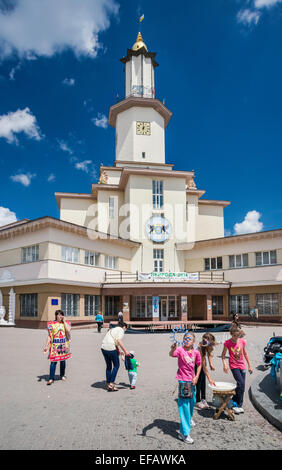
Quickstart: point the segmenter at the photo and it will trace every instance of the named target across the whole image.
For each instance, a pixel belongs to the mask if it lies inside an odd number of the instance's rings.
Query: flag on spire
[[[139,19],[140,24],[144,19],[144,13]]]

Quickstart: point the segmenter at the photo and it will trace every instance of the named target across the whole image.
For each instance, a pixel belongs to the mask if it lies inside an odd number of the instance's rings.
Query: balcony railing
[[[224,276],[224,272],[205,271],[201,272],[193,273],[142,273],[138,271],[135,273],[129,273],[121,271],[117,273],[109,273],[105,272],[104,283],[142,283],[146,282],[153,283],[159,283],[168,282],[173,283],[177,282],[192,283],[220,283],[225,282]]]

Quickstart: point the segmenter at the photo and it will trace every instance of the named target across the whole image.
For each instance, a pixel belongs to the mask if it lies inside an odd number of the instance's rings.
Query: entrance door
[[[168,319],[167,298],[162,298],[160,303],[161,311],[161,321],[167,321]]]

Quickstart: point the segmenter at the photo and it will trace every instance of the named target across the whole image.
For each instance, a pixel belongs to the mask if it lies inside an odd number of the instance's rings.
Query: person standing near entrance
[[[118,391],[118,389],[114,384],[118,370],[120,365],[119,356],[120,353],[119,348],[120,347],[125,355],[126,356],[130,356],[130,354],[127,350],[123,344],[122,340],[125,332],[127,328],[127,324],[123,322],[119,322],[117,326],[108,330],[103,340],[101,350],[105,360],[106,364],[106,371],[107,391]]]
[[[212,379],[209,373],[208,368],[208,363],[211,370],[213,371],[215,370],[214,366],[212,362],[212,355],[213,349],[216,344],[216,341],[214,335],[210,333],[205,333],[202,338],[202,340],[199,344],[197,348],[201,355],[202,367],[199,377],[197,385],[196,402],[196,408],[204,409],[209,408],[209,406],[206,400],[206,377],[211,385],[215,385],[215,383]]]
[[[119,311],[118,316],[118,322],[123,322],[123,312],[121,311]]]
[[[60,362],[60,377],[62,381],[66,380],[65,373],[66,364],[66,360],[71,357],[70,348],[70,334],[71,326],[69,322],[65,321],[64,316],[64,312],[61,310],[57,310],[55,313],[55,321],[51,321],[47,323],[48,335],[47,339],[46,344],[43,351],[45,355],[49,349],[50,369],[50,373],[49,380],[46,385],[51,385],[54,381],[57,362]]]

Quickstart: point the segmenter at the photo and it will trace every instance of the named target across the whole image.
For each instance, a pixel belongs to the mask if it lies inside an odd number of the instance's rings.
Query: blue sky
[[[145,14],[141,27],[143,38],[149,50],[157,53],[156,59],[160,65],[156,70],[156,98],[164,101],[174,115],[166,131],[166,162],[175,164],[177,170],[194,170],[197,188],[207,190],[203,198],[228,200],[232,203],[225,211],[225,228],[227,234],[282,228],[281,186],[282,108],[282,66],[281,55],[282,33],[282,0],[177,0],[172,3],[165,0],[121,0],[60,0],[0,0],[0,225],[22,217],[32,219],[46,215],[60,217],[53,192],[91,192],[91,182],[96,182],[100,164],[112,165],[115,158],[115,131],[107,123],[109,107],[116,102],[116,95],[124,97],[124,82],[123,65],[119,60],[134,43],[138,32],[138,16]]]

